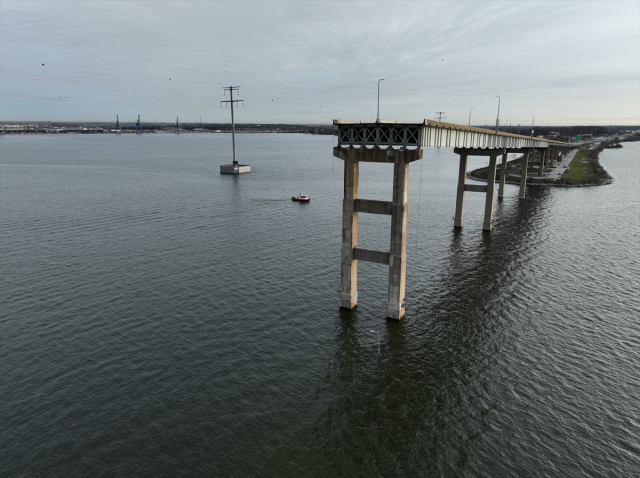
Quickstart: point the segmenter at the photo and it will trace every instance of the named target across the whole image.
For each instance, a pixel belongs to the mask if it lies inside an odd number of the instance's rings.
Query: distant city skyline
[[[229,123],[230,111],[220,105],[224,86],[238,86],[246,107],[236,110],[237,123],[274,123],[327,124],[338,118],[369,123],[376,118],[378,79],[385,78],[380,87],[380,118],[401,121],[419,121],[437,118],[436,112],[446,112],[444,121],[466,124],[471,107],[471,124],[494,126],[500,94],[500,125],[530,127],[534,114],[536,126],[640,124],[640,1],[521,2],[267,2],[30,1],[1,0],[0,5],[0,121],[114,121],[118,114],[122,123],[131,123],[140,114],[143,122],[193,122]]]

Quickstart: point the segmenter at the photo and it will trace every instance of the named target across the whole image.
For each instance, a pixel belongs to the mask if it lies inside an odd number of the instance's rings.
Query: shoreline
[[[548,178],[530,177],[528,176],[526,186],[547,187],[563,187],[567,188],[578,187],[582,187],[601,186],[610,184],[613,182],[613,178],[609,178],[601,183],[579,183],[573,184],[556,180],[552,180]],[[476,176],[472,173],[487,168],[480,168],[467,173],[466,177],[475,181],[488,182],[488,179]],[[520,179],[510,178],[508,174],[505,183],[507,184],[520,185]],[[495,183],[499,184],[500,179],[497,173]]]
[[[542,177],[538,176],[539,168],[530,166],[528,169],[527,186],[544,187],[586,187],[607,185],[612,183],[613,179],[601,166],[598,161],[598,154],[603,149],[597,148],[592,150],[581,148],[573,152],[573,157],[562,167],[564,170],[561,174],[554,177],[544,176]],[[485,182],[489,180],[478,173],[487,173],[488,167],[481,167],[473,170],[467,173],[466,177],[473,180]],[[593,178],[591,174],[588,175],[589,181],[580,181],[581,178],[575,179],[575,171],[580,170],[582,173],[586,167],[592,167],[597,182],[593,182]],[[518,170],[517,174],[510,175],[508,171],[505,183],[517,185],[520,185],[521,172]],[[507,168],[511,165],[519,165],[522,160],[522,155],[514,160],[508,161]],[[495,182],[500,183],[500,174],[499,165],[497,165],[496,177]],[[552,168],[547,168],[545,172],[551,172]]]

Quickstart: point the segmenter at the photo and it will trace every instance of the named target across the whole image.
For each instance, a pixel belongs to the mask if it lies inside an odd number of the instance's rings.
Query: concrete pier
[[[349,148],[344,158],[344,185],[342,231],[341,266],[340,307],[351,309],[355,307],[358,301],[357,292],[357,266],[358,262],[353,251],[358,245],[358,213],[355,209],[355,202],[358,198],[359,166],[355,159],[354,148]]]
[[[391,204],[391,232],[389,266],[388,293],[388,301],[386,311],[386,318],[399,320],[405,316],[405,308],[404,304],[405,294],[406,262],[406,249],[408,206],[407,200],[408,192],[408,181],[409,165],[404,154],[397,154],[394,163],[393,194]]]
[[[495,183],[497,168],[497,156],[503,154],[503,163],[506,163],[507,151],[504,149],[472,149],[454,148],[454,153],[460,154],[460,161],[455,214],[454,219],[454,227],[459,228],[463,227],[464,201],[465,192],[469,191],[485,193],[485,214],[483,224],[483,230],[491,230],[492,219],[495,191]],[[490,156],[490,161],[488,172],[487,185],[469,185],[465,183],[466,179],[467,157],[476,156]],[[506,178],[506,165],[505,168],[505,180]]]
[[[341,265],[340,307],[350,309],[356,307],[358,302],[357,287],[357,265],[359,260],[381,264],[388,266],[388,296],[386,312],[387,319],[401,320],[405,313],[404,301],[406,273],[406,248],[408,213],[408,181],[409,163],[422,158],[422,149],[409,149],[350,147],[346,148],[338,146],[334,148],[334,155],[344,161],[344,186],[342,232]],[[360,199],[358,196],[359,162],[393,163],[394,167],[393,176],[393,191],[391,201]],[[389,252],[358,247],[358,213],[382,214],[391,216],[390,247]]]
[[[502,198],[504,196],[504,192],[507,173],[507,165],[508,153],[505,151],[502,156],[502,161],[500,173],[499,190],[498,194],[498,198]]]
[[[220,165],[220,174],[235,174],[250,173],[250,165],[230,164],[228,165]]]
[[[464,201],[468,157],[466,153],[460,153],[460,158],[458,183],[455,214],[454,221],[454,227],[459,228],[463,228]]]
[[[483,230],[490,231],[492,227],[492,219],[494,202],[496,169],[497,163],[497,157],[498,151],[490,155],[490,161],[488,171],[488,179],[485,206],[485,212],[483,226]]]
[[[528,161],[529,155],[532,151],[529,149],[525,149],[523,153],[522,163],[522,167],[520,183],[519,196],[521,199],[525,198],[528,167]],[[533,154],[535,157],[535,150],[533,150]]]

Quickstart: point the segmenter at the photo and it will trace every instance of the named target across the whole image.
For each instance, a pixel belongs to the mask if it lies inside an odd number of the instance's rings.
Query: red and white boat
[[[292,201],[301,202],[308,202],[310,201],[310,197],[307,195],[300,193],[299,192],[298,196],[292,197]]]

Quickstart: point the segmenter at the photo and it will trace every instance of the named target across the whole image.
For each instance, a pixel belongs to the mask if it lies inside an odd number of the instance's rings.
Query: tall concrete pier
[[[406,249],[408,210],[408,179],[409,163],[422,158],[422,149],[399,149],[374,147],[373,149],[338,146],[334,148],[334,155],[344,161],[344,188],[342,230],[340,307],[351,309],[355,307],[358,301],[357,286],[357,264],[359,260],[387,265],[389,269],[389,273],[386,318],[400,320],[404,315],[404,301],[406,266]],[[391,201],[360,199],[358,195],[359,177],[359,162],[393,163],[394,167],[393,174],[393,192]],[[391,215],[390,247],[388,251],[383,251],[358,247],[358,213]]]
[[[526,168],[529,151],[535,147],[546,151],[549,147],[549,140],[426,120],[422,123],[412,124],[381,120],[368,124],[333,121],[338,128],[338,144],[333,150],[333,155],[344,161],[344,190],[342,215],[341,273],[340,282],[340,307],[350,309],[358,305],[357,270],[358,261],[372,262],[388,266],[388,282],[386,318],[400,320],[405,316],[405,290],[407,255],[406,249],[408,214],[408,176],[410,163],[423,158],[423,147],[452,147],[460,157],[459,175],[457,188],[454,227],[462,228],[465,191],[485,192],[485,206],[483,230],[491,231],[498,157],[502,155],[498,197],[504,196],[508,152],[522,152],[525,156],[519,197],[524,198],[527,174]],[[390,201],[359,199],[359,162],[393,163],[393,193]],[[358,217],[360,213],[391,215],[390,246],[388,251],[369,249],[358,247]],[[488,185],[466,185],[466,177],[468,156],[489,156]]]

